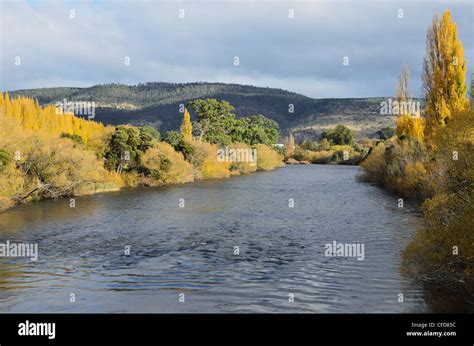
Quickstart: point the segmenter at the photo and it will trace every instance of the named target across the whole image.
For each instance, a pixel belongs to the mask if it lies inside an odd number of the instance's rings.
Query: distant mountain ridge
[[[94,120],[109,124],[121,124],[128,123],[137,125],[150,124],[162,131],[179,128],[182,118],[178,110],[180,105],[201,98],[213,98],[229,101],[235,108],[235,113],[239,116],[262,114],[277,121],[280,125],[283,133],[294,131],[301,133],[317,133],[334,124],[341,123],[351,127],[362,136],[368,135],[385,126],[394,125],[394,116],[380,115],[380,103],[388,99],[379,97],[365,98],[316,99],[281,89],[234,84],[201,82],[193,83],[176,83],[155,82],[129,86],[122,84],[106,84],[83,88],[71,87],[28,89],[9,92],[10,96],[14,97],[22,95],[37,98],[42,105],[64,101],[88,101],[96,103],[96,115]]]

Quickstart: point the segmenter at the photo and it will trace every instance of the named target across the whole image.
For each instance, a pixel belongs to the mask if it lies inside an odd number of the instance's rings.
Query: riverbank
[[[163,136],[155,129],[149,126],[138,127],[129,125],[107,126],[97,122],[77,117],[71,113],[64,113],[53,105],[41,107],[36,100],[29,98],[19,98],[11,100],[7,94],[0,93],[0,174],[0,211],[18,204],[48,199],[68,198],[108,191],[117,191],[123,187],[146,186],[159,186],[192,182],[204,179],[217,179],[264,170],[271,170],[283,165],[283,157],[269,146],[277,140],[279,131],[276,123],[262,116],[236,119],[228,103],[214,100],[197,100],[199,117],[193,125],[200,129],[197,137],[193,137],[189,112],[185,109],[181,131],[168,131]],[[221,112],[226,106],[228,121],[220,126],[215,125],[220,121],[211,119],[217,111]],[[224,145],[226,154],[232,154],[228,157],[221,156]],[[234,136],[227,135],[232,129]]]
[[[202,143],[193,142],[193,148],[206,148],[200,153],[204,155],[199,162],[194,161],[195,165],[191,164],[186,164],[186,162],[180,153],[176,153],[171,147],[168,147],[168,154],[173,152],[175,157],[174,161],[170,162],[171,168],[161,174],[160,179],[134,173],[128,173],[120,174],[108,172],[112,179],[108,182],[87,182],[77,187],[76,192],[71,194],[54,198],[39,198],[32,194],[24,198],[9,198],[4,196],[0,196],[0,213],[18,205],[33,201],[38,201],[48,199],[69,198],[107,192],[119,191],[123,188],[127,188],[141,186],[149,187],[177,185],[205,180],[222,179],[234,176],[245,175],[261,171],[270,171],[284,166],[283,156],[277,153],[272,149],[264,145],[257,145],[256,148],[258,155],[255,163],[242,162],[217,162],[217,147],[206,143]],[[246,146],[241,143],[235,143],[236,147],[243,148]],[[42,187],[40,186],[37,191],[41,191]]]
[[[292,134],[288,136],[283,149],[285,157],[285,162],[289,164],[328,164],[357,165],[363,161],[370,151],[370,149],[381,140],[377,139],[364,138],[356,141],[352,130],[343,125],[337,125],[336,127],[321,134],[319,143],[310,139],[306,139],[297,145]]]
[[[403,253],[403,258],[406,263],[405,267],[410,274],[427,282],[433,281],[442,282],[445,286],[455,288],[461,287],[472,295],[474,288],[474,236],[472,225],[474,218],[474,150],[474,111],[459,112],[435,137],[429,141],[406,135],[400,134],[375,147],[367,158],[361,165],[363,170],[360,179],[379,186],[396,194],[403,204],[404,199],[418,201],[427,225],[417,230],[411,242]]]

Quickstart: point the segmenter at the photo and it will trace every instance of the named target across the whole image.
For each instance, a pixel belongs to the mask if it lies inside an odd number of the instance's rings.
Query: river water
[[[158,188],[139,188],[76,198],[74,208],[70,208],[70,200],[46,201],[20,206],[0,214],[0,242],[38,244],[38,261],[25,258],[0,258],[0,312],[299,312],[314,313],[391,312],[448,312],[463,311],[466,305],[462,298],[440,289],[433,289],[401,273],[401,254],[416,228],[422,226],[422,219],[414,207],[409,205],[399,208],[397,198],[378,188],[356,181],[357,166],[312,165],[308,166],[289,166],[275,171],[191,184]],[[325,245],[336,243],[364,245],[364,257],[326,256]],[[403,303],[398,300],[403,293]]]

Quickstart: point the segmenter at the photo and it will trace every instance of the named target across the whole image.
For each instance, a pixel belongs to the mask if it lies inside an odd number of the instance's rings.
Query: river
[[[28,258],[0,258],[0,312],[284,312],[288,313],[443,312],[464,311],[463,298],[441,290],[427,289],[426,285],[404,275],[401,269],[401,254],[414,232],[423,222],[415,207],[406,203],[399,209],[397,197],[355,179],[358,167],[350,166],[312,165],[308,166],[290,166],[274,171],[190,184],[157,188],[138,188],[75,198],[75,207],[71,209],[69,200],[45,201],[20,206],[0,214],[0,243],[30,243],[38,245],[38,261],[32,261]],[[332,242],[364,244],[364,258],[326,256],[325,245]]]

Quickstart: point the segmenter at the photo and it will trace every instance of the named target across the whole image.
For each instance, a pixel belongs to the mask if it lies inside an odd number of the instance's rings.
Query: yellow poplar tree
[[[396,99],[399,103],[403,102],[407,102],[411,101],[412,98],[412,94],[410,89],[409,88],[409,76],[410,76],[408,67],[405,63],[399,78],[399,80],[397,86],[397,90]],[[405,107],[399,107],[400,111],[401,110],[400,114],[406,114],[405,110],[406,111]]]
[[[19,121],[19,122],[24,129],[30,129],[34,131],[41,131],[48,135],[52,138],[61,136],[63,133],[81,136],[86,143],[93,138],[102,136],[106,132],[106,128],[103,124],[77,117],[72,113],[63,113],[58,111],[55,105],[49,105],[41,107],[37,101],[27,97],[18,97],[14,99],[10,99],[8,93],[4,94],[0,93],[0,111],[8,117],[12,117]]]
[[[6,92],[4,99],[4,105],[5,113],[7,116],[11,116],[12,114],[11,104],[9,95]]]
[[[438,129],[443,127],[450,118],[455,114],[469,108],[469,101],[466,97],[467,88],[466,79],[466,61],[464,57],[462,42],[458,40],[456,24],[452,21],[450,12],[446,11],[440,19],[435,15],[432,25],[428,30],[426,42],[426,52],[424,60],[423,73],[423,85],[426,101],[425,115],[426,119],[426,126],[425,133],[427,137],[431,137],[436,133]]]
[[[294,153],[296,146],[294,137],[292,133],[290,131],[290,133],[286,140],[284,144],[284,154],[286,158],[287,158],[291,157]]]
[[[192,125],[190,117],[190,115],[187,109],[185,107],[182,124],[180,129],[183,136],[185,140],[190,141],[192,140]]]
[[[398,136],[405,134],[422,140],[424,137],[424,119],[418,116],[418,114],[410,114],[407,103],[414,105],[414,101],[409,86],[409,71],[408,67],[405,63],[398,82],[396,100],[398,102],[399,110],[399,114],[396,121],[396,132]],[[414,112],[413,108],[411,111]]]

